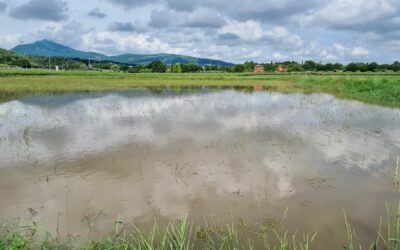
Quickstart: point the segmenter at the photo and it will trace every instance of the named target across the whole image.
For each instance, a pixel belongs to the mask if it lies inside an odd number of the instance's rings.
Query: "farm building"
[[[276,69],[277,72],[288,72],[288,67],[285,65],[278,65]]]
[[[254,73],[263,73],[264,71],[264,66],[262,65],[255,65],[254,69]]]

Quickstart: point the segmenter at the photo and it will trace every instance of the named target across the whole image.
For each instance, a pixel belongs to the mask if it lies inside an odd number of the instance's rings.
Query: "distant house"
[[[262,65],[255,65],[254,69],[254,73],[264,73],[264,66]]]
[[[277,72],[288,72],[289,68],[288,70],[288,66],[284,65],[278,65],[276,69]]]

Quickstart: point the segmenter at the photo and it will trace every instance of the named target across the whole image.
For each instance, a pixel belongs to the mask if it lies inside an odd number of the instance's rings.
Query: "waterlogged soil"
[[[185,216],[196,226],[207,223],[216,225],[233,224],[250,237],[260,238],[260,234],[282,226],[298,234],[319,232],[314,245],[330,249],[339,249],[347,242],[343,210],[356,231],[357,241],[366,244],[375,238],[380,216],[385,216],[385,203],[398,196],[393,194],[393,180],[397,158],[400,154],[400,110],[380,107],[353,101],[341,100],[325,94],[286,94],[263,92],[248,93],[232,90],[201,90],[186,92],[134,90],[126,92],[118,92],[28,97],[0,104],[0,221],[11,222],[16,219],[22,226],[35,221],[54,235],[99,238],[111,233],[117,219],[122,222],[121,226],[134,225],[140,228],[148,228],[156,219],[162,222],[173,221]]]

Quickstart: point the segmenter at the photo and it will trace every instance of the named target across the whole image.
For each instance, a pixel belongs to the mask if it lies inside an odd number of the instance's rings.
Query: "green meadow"
[[[351,99],[373,104],[392,107],[400,107],[400,75],[394,74],[389,75],[376,73],[358,74],[335,73],[329,74],[269,74],[257,75],[250,73],[187,73],[183,74],[163,73],[140,73],[136,74],[120,73],[86,72],[61,72],[10,70],[12,71],[0,71],[0,98],[2,102],[27,95],[42,94],[60,94],[74,92],[122,90],[133,88],[162,88],[166,87],[177,88],[197,88],[201,87],[216,88],[240,88],[251,90],[257,86],[264,90],[291,93],[299,92],[304,93],[316,93],[320,92],[334,95],[339,98]]]

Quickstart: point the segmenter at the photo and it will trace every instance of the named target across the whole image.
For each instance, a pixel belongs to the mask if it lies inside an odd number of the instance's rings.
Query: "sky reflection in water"
[[[358,102],[339,100],[324,94],[303,95],[299,94],[288,95],[268,92],[246,93],[232,90],[214,91],[209,90],[178,93],[167,91],[157,93],[146,90],[134,90],[122,93],[80,94],[60,96],[40,96],[28,97],[0,105],[0,197],[4,202],[0,206],[0,219],[20,216],[31,219],[27,209],[32,208],[38,211],[37,215],[47,227],[54,228],[59,213],[66,224],[66,196],[68,192],[70,230],[79,233],[86,230],[81,218],[88,214],[103,211],[96,228],[99,235],[106,232],[113,220],[120,215],[129,222],[147,223],[157,216],[167,219],[174,219],[186,214],[198,222],[204,217],[222,218],[228,214],[233,219],[241,218],[253,225],[261,223],[270,216],[278,216],[284,207],[289,207],[293,217],[288,218],[289,227],[318,231],[333,239],[331,231],[342,226],[340,219],[342,208],[354,210],[354,219],[372,230],[374,224],[367,219],[382,214],[385,199],[391,194],[390,175],[394,170],[396,158],[400,153],[400,110],[367,105]],[[353,199],[355,195],[364,203],[362,211]],[[303,222],[306,216],[313,216],[313,221]]]

